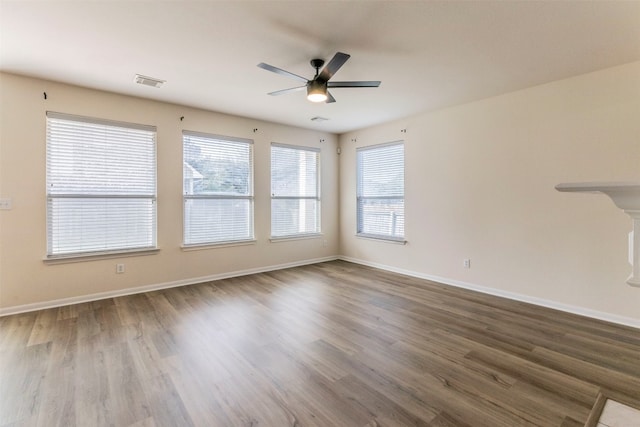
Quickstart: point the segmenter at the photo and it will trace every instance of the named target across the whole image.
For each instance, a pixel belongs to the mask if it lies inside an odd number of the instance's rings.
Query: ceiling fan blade
[[[325,103],[332,103],[336,102],[335,98],[331,95],[331,93],[327,91],[327,101],[326,99]]]
[[[276,96],[288,93],[299,91],[305,89],[306,89],[306,85],[304,86],[303,86],[291,88],[280,90],[268,93],[268,95]]]
[[[331,60],[323,69],[316,79],[323,82],[327,82],[344,64],[350,57],[350,55],[341,52],[337,52]]]
[[[328,82],[326,86],[333,88],[339,88],[360,87],[378,87],[382,83],[379,81],[342,81],[340,82]]]
[[[265,63],[259,63],[257,66],[265,70],[273,72],[277,74],[283,75],[283,76],[292,78],[302,82],[307,82],[309,81],[305,78],[296,74],[292,73]]]

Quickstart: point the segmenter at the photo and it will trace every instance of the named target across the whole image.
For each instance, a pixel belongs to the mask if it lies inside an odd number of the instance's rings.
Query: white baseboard
[[[561,303],[544,299],[446,278],[393,267],[388,265],[367,261],[345,256],[331,256],[275,265],[260,267],[174,281],[137,287],[97,293],[48,301],[3,308],[0,308],[0,317],[10,315],[105,299],[188,285],[265,272],[330,261],[338,259],[422,279],[471,290],[509,299],[533,304],[562,311],[632,327],[640,329],[640,320]]]
[[[569,305],[553,301],[498,289],[441,277],[398,268],[386,265],[345,256],[340,256],[339,259],[350,262],[368,266],[413,277],[480,292],[487,294],[545,307],[592,318],[640,329],[640,320],[585,308],[577,306]]]
[[[10,315],[69,305],[94,301],[103,299],[143,293],[158,290],[189,285],[235,277],[243,276],[277,270],[330,261],[339,259],[337,255],[329,257],[310,259],[288,263],[254,268],[236,271],[220,273],[212,275],[192,278],[175,281],[130,288],[78,296],[28,304],[4,308],[0,308],[0,317]]]

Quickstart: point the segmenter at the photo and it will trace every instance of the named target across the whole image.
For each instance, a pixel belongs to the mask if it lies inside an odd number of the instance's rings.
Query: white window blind
[[[47,257],[108,253],[132,250],[152,249],[156,247],[156,127],[124,123],[47,112],[46,184],[47,188]]]
[[[276,238],[281,237],[293,237],[303,235],[315,234],[320,232],[320,202],[319,179],[319,149],[284,145],[273,143],[271,149],[271,236]]]
[[[201,245],[239,242],[254,239],[253,226],[253,141],[237,138],[205,134],[188,131],[183,131],[183,179],[184,201],[184,245]]]
[[[393,143],[357,149],[357,235],[394,240],[404,240],[404,146],[402,142]]]

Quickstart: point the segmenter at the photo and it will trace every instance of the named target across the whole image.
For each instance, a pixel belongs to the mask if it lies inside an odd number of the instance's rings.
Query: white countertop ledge
[[[640,211],[640,182],[578,182],[576,183],[562,183],[555,186],[556,190],[563,192],[570,192],[603,193],[610,197],[616,206],[626,212],[631,211]]]
[[[633,225],[633,230],[629,235],[629,261],[632,266],[632,274],[627,280],[627,284],[640,288],[640,182],[578,182],[576,183],[562,183],[555,186],[556,190],[563,192],[571,192],[602,193],[607,195],[614,203],[617,207],[625,212],[631,217]]]

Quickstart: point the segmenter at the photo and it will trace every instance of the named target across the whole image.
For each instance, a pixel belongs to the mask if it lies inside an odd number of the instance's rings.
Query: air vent
[[[330,120],[328,118],[323,117],[318,116],[311,118],[311,121],[318,122],[322,122]]]
[[[166,82],[166,80],[162,80],[138,74],[136,74],[135,77],[134,81],[139,84],[145,85],[147,86],[159,88],[160,87]]]

